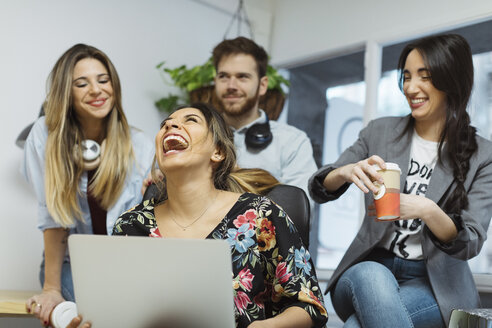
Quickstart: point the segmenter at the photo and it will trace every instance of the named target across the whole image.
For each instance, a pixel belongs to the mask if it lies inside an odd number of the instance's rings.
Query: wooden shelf
[[[40,291],[26,291],[4,290],[0,290],[0,317],[33,316],[26,311],[25,303],[27,299],[36,294],[40,293]]]

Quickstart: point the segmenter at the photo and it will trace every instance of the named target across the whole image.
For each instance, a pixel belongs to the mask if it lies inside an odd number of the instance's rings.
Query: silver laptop
[[[231,253],[225,240],[195,240],[89,235],[71,235],[68,240],[77,309],[84,319],[91,321],[94,328],[117,327],[140,328],[162,328],[166,327],[181,328],[202,327],[209,328],[230,328],[235,327],[233,304]]]

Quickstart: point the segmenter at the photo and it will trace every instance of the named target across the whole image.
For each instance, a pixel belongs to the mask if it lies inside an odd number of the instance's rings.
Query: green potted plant
[[[157,67],[165,76],[169,76],[172,81],[172,84],[180,89],[180,94],[168,94],[167,96],[157,100],[155,104],[160,111],[169,112],[177,106],[192,102],[206,102],[211,103],[218,108],[214,90],[214,79],[216,72],[210,57],[203,65],[199,65],[189,68],[185,65],[174,68],[165,67],[165,62],[158,63]],[[267,93],[260,100],[260,108],[264,109],[270,119],[276,120],[280,114],[284,105],[285,95],[282,86],[289,86],[289,81],[279,74],[276,69],[269,65],[267,66],[267,75],[269,80]]]

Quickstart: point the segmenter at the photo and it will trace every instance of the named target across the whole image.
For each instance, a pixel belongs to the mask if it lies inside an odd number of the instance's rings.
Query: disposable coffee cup
[[[379,189],[377,193],[374,193],[374,200],[378,221],[390,221],[399,219],[400,215],[400,179],[401,171],[397,163],[386,163],[386,170],[384,170],[376,164],[372,166],[383,176],[383,184],[375,183],[375,184]]]
[[[77,310],[75,302],[66,301],[57,305],[52,311],[50,317],[51,325],[55,328],[66,328],[73,318],[77,316]]]

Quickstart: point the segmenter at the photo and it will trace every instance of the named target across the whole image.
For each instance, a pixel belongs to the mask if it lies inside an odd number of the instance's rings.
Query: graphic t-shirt
[[[403,193],[421,196],[425,196],[437,158],[438,142],[428,141],[421,138],[414,130],[412,141],[409,166],[404,188]],[[402,258],[414,260],[420,260],[423,258],[420,238],[421,224],[421,219],[412,219],[408,220],[394,220],[392,229],[389,229],[384,237],[378,245],[394,253],[398,256]]]

